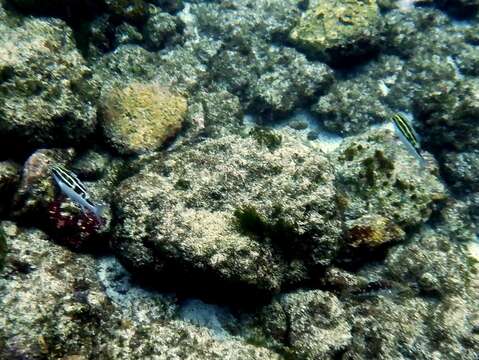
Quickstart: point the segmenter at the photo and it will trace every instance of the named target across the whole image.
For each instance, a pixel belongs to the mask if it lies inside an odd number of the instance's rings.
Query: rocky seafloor
[[[476,237],[479,209],[479,1],[475,0],[236,0],[232,1],[132,0],[0,0],[0,360],[164,359],[479,359],[479,243]],[[51,168],[60,164],[82,179],[95,203],[107,205],[101,223],[63,196],[52,176]],[[395,135],[390,119],[397,111],[406,114],[421,137],[423,163],[417,161]]]

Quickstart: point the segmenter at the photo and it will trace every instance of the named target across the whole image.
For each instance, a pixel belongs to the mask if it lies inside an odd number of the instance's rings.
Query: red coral
[[[69,201],[61,197],[62,198],[57,198],[49,205],[49,218],[55,230],[55,234],[59,241],[75,249],[83,249],[94,245],[92,240],[96,237],[104,225],[103,221],[99,220],[93,213],[85,212],[78,208],[73,206]]]

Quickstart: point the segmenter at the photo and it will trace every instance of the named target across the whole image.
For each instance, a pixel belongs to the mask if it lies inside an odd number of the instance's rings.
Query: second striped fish
[[[420,151],[420,145],[417,133],[415,131],[405,116],[399,113],[397,113],[392,116],[392,119],[396,133],[401,140],[407,148],[410,153],[423,165],[425,164],[425,160]]]

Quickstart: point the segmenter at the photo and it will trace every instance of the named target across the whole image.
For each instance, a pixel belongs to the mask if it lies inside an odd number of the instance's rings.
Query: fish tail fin
[[[107,208],[108,207],[104,204],[100,204],[96,206],[96,213],[99,217],[103,216]]]
[[[428,164],[428,162],[426,158],[418,151],[417,150],[418,155],[418,159],[421,167],[424,168],[426,168]]]
[[[107,205],[103,204],[98,204],[100,205],[96,205],[94,210],[93,212],[98,221],[103,224],[104,222],[104,220],[103,215],[104,215],[107,208]]]

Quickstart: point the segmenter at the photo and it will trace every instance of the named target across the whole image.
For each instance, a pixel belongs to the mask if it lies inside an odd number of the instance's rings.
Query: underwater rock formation
[[[327,130],[347,135],[352,135],[364,131],[373,124],[380,123],[388,120],[391,111],[386,102],[390,84],[394,84],[396,74],[402,70],[404,63],[401,59],[395,56],[383,56],[378,59],[364,66],[357,75],[349,79],[345,79],[333,85],[330,90],[324,96],[320,96],[317,102],[311,107],[311,111],[315,114]]]
[[[113,50],[120,44],[131,44],[138,43],[157,50],[162,47],[167,39],[174,36],[180,29],[178,20],[171,14],[180,9],[183,1],[111,0],[56,0],[43,3],[33,0],[7,0],[8,5],[18,12],[29,15],[31,14],[61,18],[71,26],[81,52],[89,58],[94,58]]]
[[[166,358],[215,359],[235,358],[264,359],[279,359],[278,355],[264,348],[249,345],[237,338],[216,339],[210,330],[173,319],[177,307],[173,297],[150,293],[138,288],[121,289],[122,284],[115,274],[121,274],[115,268],[120,265],[98,263],[90,256],[74,253],[50,241],[47,235],[37,230],[22,229],[10,222],[1,222],[0,233],[5,232],[9,249],[4,271],[0,276],[0,305],[5,311],[0,312],[0,359],[19,358],[107,358],[111,359],[138,358],[151,358],[160,354]]]
[[[106,139],[119,153],[126,154],[144,153],[158,149],[167,140],[172,138],[180,129],[187,110],[187,103],[185,98],[172,92],[168,89],[156,84],[132,83],[123,87],[113,88],[102,103],[102,125]]]
[[[367,359],[378,356],[385,359],[396,359],[405,357],[432,359],[436,356],[441,356],[446,353],[449,359],[475,359],[478,349],[477,336],[472,331],[470,316],[474,317],[474,307],[477,303],[462,298],[454,297],[444,303],[438,303],[422,297],[413,298],[401,297],[397,299],[384,296],[376,296],[370,299],[366,298],[349,309],[349,317],[353,319],[352,328],[352,344],[342,356],[363,359]]]
[[[339,1],[335,0],[321,1],[309,1],[309,6],[299,22],[291,31],[290,38],[293,43],[315,55],[333,64],[338,65],[341,58],[350,57],[358,57],[372,51],[378,44],[380,40],[379,36],[381,24],[381,18],[379,14],[379,9],[375,0],[358,1],[354,0],[345,0]]]
[[[279,55],[278,64],[269,71],[265,71],[259,78],[256,83],[252,86],[251,95],[254,100],[255,106],[259,111],[263,111],[267,110],[279,113],[289,113],[309,99],[320,92],[325,92],[333,82],[334,78],[331,71],[327,65],[320,63],[307,61],[304,56],[291,49],[286,49]]]
[[[30,216],[37,217],[37,224],[41,224],[47,213],[48,206],[53,202],[55,194],[55,188],[53,179],[51,175],[51,166],[59,164],[63,164],[74,156],[74,150],[52,149],[39,149],[30,156],[26,161],[23,167],[21,181],[14,196],[14,208],[16,216]]]
[[[444,155],[444,167],[443,169],[452,188],[458,193],[462,193],[475,192],[479,191],[479,179],[476,177],[479,172],[479,148],[470,151],[458,152],[449,152]]]
[[[217,139],[207,139],[186,149],[172,152],[164,159],[147,164],[140,174],[127,180],[119,187],[115,203],[119,220],[114,247],[119,257],[132,269],[137,272],[174,274],[177,282],[197,277],[202,281],[235,284],[274,293],[287,284],[304,281],[319,267],[329,266],[345,242],[354,247],[375,247],[384,243],[404,240],[404,231],[428,220],[435,203],[445,198],[443,186],[435,176],[420,168],[419,164],[411,166],[409,154],[388,130],[376,131],[345,141],[329,160],[320,150],[302,143],[283,132],[275,132],[256,128],[243,135],[226,135]]]
[[[346,222],[353,220],[354,227],[358,225],[356,219],[362,218],[365,214],[384,217],[405,230],[427,221],[433,209],[434,204],[446,198],[444,186],[437,178],[426,169],[413,157],[409,153],[402,143],[396,138],[391,130],[384,129],[380,130],[372,130],[360,136],[345,139],[333,154],[337,168],[336,185],[338,190],[343,197],[342,204],[344,215]],[[390,231],[399,235],[401,231],[395,230],[391,223]]]
[[[479,247],[477,240],[479,218],[478,155],[478,33],[477,0],[440,0],[429,2],[375,0],[237,0],[233,1],[115,0],[0,0],[0,345],[0,359],[292,359],[476,359],[479,352]],[[50,165],[63,164],[83,181],[91,200],[109,206],[101,230],[58,190],[51,178]],[[421,136],[422,166],[385,124],[394,112],[404,112]],[[163,112],[173,116],[173,126],[165,128],[158,120]],[[468,17],[468,21],[456,21],[455,16]],[[176,105],[171,109],[164,95]]]
[[[478,231],[478,225],[479,223],[474,216],[474,206],[471,201],[463,201],[452,198],[450,198],[441,210],[438,219],[440,225],[435,230],[447,237],[452,241],[465,243],[470,242],[475,242]]]
[[[444,112],[450,111],[454,114],[454,97],[462,98],[474,96],[469,89],[474,81],[468,79],[465,75],[474,71],[474,60],[475,47],[464,42],[464,30],[439,10],[425,8],[420,8],[412,12],[390,11],[384,15],[384,31],[382,36],[386,45],[378,57],[357,68],[335,84],[330,91],[318,98],[315,104],[311,108],[328,130],[347,135],[357,134],[368,129],[371,124],[387,121],[393,111],[404,111],[412,113],[416,121],[414,125],[420,134],[426,137],[431,130],[428,123],[422,124],[421,119],[430,115],[423,108],[444,106]],[[436,102],[428,97],[443,98]],[[441,136],[448,133],[444,131]]]
[[[140,174],[127,180],[119,187],[116,199],[116,206],[119,223],[116,231],[114,248],[119,257],[132,269],[141,273],[150,272],[173,274],[177,283],[194,281],[198,277],[204,287],[220,281],[224,284],[237,284],[238,289],[245,287],[270,292],[277,292],[285,282],[297,282],[307,277],[305,265],[328,265],[338,248],[341,230],[340,221],[335,213],[335,193],[332,181],[334,176],[331,165],[320,151],[278,134],[254,130],[249,136],[230,135],[215,139],[209,139],[171,154],[163,160],[146,166]],[[298,180],[291,183],[291,177]]]
[[[464,294],[470,277],[468,265],[468,255],[460,244],[450,242],[447,237],[428,229],[413,237],[410,244],[397,247],[389,252],[386,262],[386,266],[391,277],[406,283],[410,283],[412,287],[418,287],[421,293],[444,297],[455,295]]]
[[[95,81],[102,83],[106,93],[103,96],[107,94],[110,88],[118,83],[123,83],[125,84],[137,82],[146,82],[150,81],[155,77],[157,70],[158,54],[145,50],[142,46],[129,44],[119,46],[115,51],[107,54],[100,58],[98,62],[92,64],[93,74]]]
[[[177,18],[167,13],[156,10],[150,12],[152,13],[146,22],[144,28],[143,32],[146,44],[149,49],[160,49],[168,38],[172,36],[176,33],[179,26]]]
[[[266,334],[282,342],[287,342],[288,346],[286,352],[296,359],[312,360],[317,359],[330,359],[343,352],[351,344],[351,325],[346,319],[346,313],[342,304],[334,294],[317,290],[299,291],[287,294],[275,300],[263,310],[263,327]]]
[[[199,134],[206,134],[209,136],[215,137],[236,132],[238,132],[243,123],[244,113],[240,99],[236,96],[225,90],[215,91],[208,91],[198,91],[193,98],[189,99],[189,107],[186,121],[188,129],[188,134],[195,136]]]
[[[35,19],[27,19],[21,23],[12,25],[0,22],[0,42],[2,46],[0,53],[0,116],[2,120],[0,124],[1,138],[11,141],[10,136],[18,140],[15,144],[17,148],[57,143],[72,144],[85,140],[95,131],[96,117],[96,108],[91,97],[93,90],[88,81],[91,72],[75,46],[71,31],[63,21],[52,19],[43,20]]]

